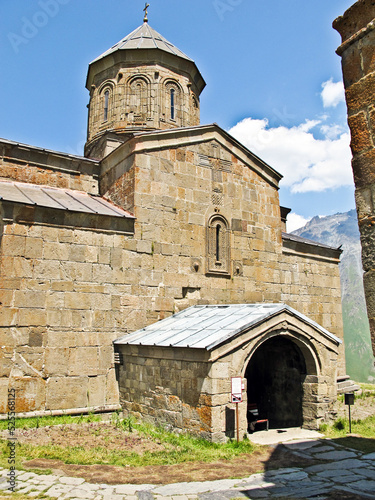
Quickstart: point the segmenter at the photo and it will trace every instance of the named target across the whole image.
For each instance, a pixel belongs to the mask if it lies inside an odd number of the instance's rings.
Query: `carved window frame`
[[[230,276],[230,229],[227,219],[220,214],[214,214],[209,220],[207,226],[207,274],[225,276]]]
[[[99,89],[100,103],[100,116],[101,116],[100,120],[103,124],[107,124],[112,118],[112,112],[114,107],[113,102],[114,104],[114,83],[111,81],[105,81]]]
[[[137,74],[129,78],[127,85],[127,111],[133,115],[133,120],[136,122],[144,122],[149,119],[151,112],[151,96],[150,89],[151,85],[148,76],[141,74]]]
[[[177,81],[172,80],[168,80],[164,83],[165,91],[165,111],[164,115],[166,120],[173,123],[180,123],[182,119],[181,115],[182,111],[182,97],[183,93],[181,88]]]

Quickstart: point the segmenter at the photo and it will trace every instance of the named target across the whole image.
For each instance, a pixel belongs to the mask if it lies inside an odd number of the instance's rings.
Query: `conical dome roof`
[[[146,22],[144,23],[104,53],[93,61],[91,64],[119,50],[150,49],[159,49],[192,62],[194,61],[172,44],[156,31]]]

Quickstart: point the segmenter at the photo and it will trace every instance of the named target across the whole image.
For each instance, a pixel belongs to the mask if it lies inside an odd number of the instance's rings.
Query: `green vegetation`
[[[4,493],[0,494],[0,500],[9,500],[7,499],[14,500],[30,500],[31,497],[26,495],[21,494],[14,492],[16,493],[10,493],[6,495]],[[38,495],[31,498],[33,498],[37,500],[55,500],[50,497],[45,495],[42,493]]]
[[[196,438],[184,433],[178,434],[169,432],[162,428],[156,428],[148,424],[137,423],[131,418],[120,420],[116,414],[112,420],[113,426],[124,431],[124,441],[129,432],[135,432],[147,440],[163,445],[163,449],[156,451],[147,451],[143,453],[137,453],[121,448],[121,443],[117,449],[109,449],[103,446],[89,448],[81,446],[65,446],[50,444],[41,445],[18,442],[16,447],[17,469],[22,470],[22,461],[36,459],[50,459],[61,460],[68,464],[80,464],[84,465],[103,464],[122,466],[132,466],[163,465],[175,464],[187,462],[212,462],[223,459],[230,459],[240,455],[252,453],[258,447],[248,440],[240,442],[232,441],[222,444],[212,443],[203,439]],[[47,417],[38,420],[32,419],[23,420],[19,423],[26,428],[41,426],[72,422],[61,421],[66,417]],[[7,440],[0,440],[0,466],[7,467]],[[82,421],[89,421],[84,417]],[[20,427],[18,420],[16,427]],[[101,432],[97,428],[94,432]]]
[[[365,453],[371,453],[375,452],[375,416],[371,416],[361,420],[353,420],[351,428],[352,432],[349,436],[349,423],[348,419],[340,418],[335,421],[333,425],[322,424],[319,430],[324,433],[326,437],[332,439],[339,444],[351,448],[359,450]]]
[[[91,414],[85,415],[73,416],[69,415],[55,416],[38,417],[24,418],[17,418],[16,423],[16,429],[27,429],[43,427],[48,426],[70,424],[81,423],[96,422],[101,421],[101,416],[90,413]],[[0,430],[7,430],[8,426],[8,420],[0,420]]]
[[[352,420],[352,433],[362,438],[375,439],[375,416],[371,416],[366,418],[362,420]],[[333,425],[329,425],[323,424],[320,428],[321,431],[324,432],[327,437],[332,438],[345,437],[349,432],[349,423],[348,419],[340,418],[335,421]],[[375,441],[374,446],[375,448]]]

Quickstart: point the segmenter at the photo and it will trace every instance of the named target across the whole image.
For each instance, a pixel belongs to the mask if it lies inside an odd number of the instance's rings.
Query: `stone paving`
[[[163,499],[178,500],[206,500],[259,499],[265,498],[274,499],[290,498],[323,500],[333,491],[337,492],[336,498],[340,498],[340,491],[355,493],[365,499],[375,499],[375,453],[365,454],[355,450],[345,448],[327,439],[301,440],[282,444],[289,450],[300,457],[318,459],[320,463],[302,468],[285,468],[252,475],[242,479],[227,479],[214,481],[160,485],[117,485],[91,484],[80,478],[66,477],[54,475],[39,475],[29,472],[19,472],[16,479],[17,483],[16,491],[32,498],[42,493],[48,497],[61,500],[159,500]],[[9,471],[0,468],[0,493],[7,493],[8,483],[7,475]]]

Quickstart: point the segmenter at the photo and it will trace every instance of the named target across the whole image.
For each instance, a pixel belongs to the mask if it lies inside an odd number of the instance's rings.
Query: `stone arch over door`
[[[316,417],[316,406],[313,394],[312,384],[317,381],[320,363],[316,352],[308,342],[292,332],[285,332],[285,329],[267,334],[253,349],[244,367],[244,376],[247,381],[247,399],[249,403],[256,403],[260,417],[268,418],[271,428],[302,427],[312,416]],[[251,419],[251,414],[247,414],[249,424]]]

